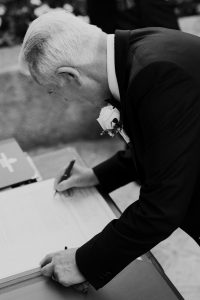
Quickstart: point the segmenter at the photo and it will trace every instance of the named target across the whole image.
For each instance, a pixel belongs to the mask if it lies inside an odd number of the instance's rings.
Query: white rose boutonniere
[[[120,121],[120,114],[118,109],[113,107],[112,105],[109,105],[101,109],[99,117],[97,120],[103,130],[102,133],[103,134],[108,133],[112,138],[115,134],[119,133],[128,144],[131,141],[125,133],[123,129],[122,123]]]

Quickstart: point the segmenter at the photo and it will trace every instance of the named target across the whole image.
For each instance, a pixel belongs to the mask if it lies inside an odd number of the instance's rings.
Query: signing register
[[[59,251],[67,247],[79,247],[103,229],[112,219],[117,217],[111,208],[110,202],[106,202],[103,196],[94,188],[75,189],[72,194],[56,193],[53,187],[54,179],[41,180],[40,174],[36,168],[34,163],[21,149],[14,139],[0,144],[0,171],[3,175],[0,183],[1,187],[0,198],[0,294],[0,300],[50,299],[86,299],[117,300],[152,299],[156,300],[183,299],[173,286],[155,260],[150,254],[138,259],[132,263],[103,288],[96,292],[91,286],[86,296],[70,288],[62,287],[61,285],[41,276],[39,262],[47,253]],[[67,150],[66,155],[66,163],[75,160],[81,161],[75,150]]]

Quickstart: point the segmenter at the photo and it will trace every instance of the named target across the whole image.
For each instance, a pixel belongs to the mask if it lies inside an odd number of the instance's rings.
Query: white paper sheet
[[[70,247],[76,247],[81,245],[103,229],[115,216],[100,194],[97,193],[95,189],[87,189],[77,190],[71,197],[59,196],[59,193],[54,197],[53,183],[54,179],[48,180],[14,189],[9,191],[0,193],[0,281],[9,276],[14,276],[19,273],[26,272],[38,267],[41,259],[48,253],[63,250],[65,246]]]

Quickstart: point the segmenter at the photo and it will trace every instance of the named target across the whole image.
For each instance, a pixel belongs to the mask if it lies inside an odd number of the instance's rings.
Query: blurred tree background
[[[28,26],[31,21],[42,14],[52,9],[59,8],[63,8],[77,15],[86,16],[86,9],[85,0],[16,0],[0,0],[0,47],[5,46],[10,46],[15,45],[21,43]]]
[[[83,16],[87,16],[86,0],[16,0],[0,0],[0,47],[7,46],[12,46],[21,43],[28,26],[30,22],[43,13],[47,12],[52,9],[59,8],[63,8],[77,15]],[[165,0],[175,4],[175,11],[178,17],[192,15],[200,14],[200,0]]]

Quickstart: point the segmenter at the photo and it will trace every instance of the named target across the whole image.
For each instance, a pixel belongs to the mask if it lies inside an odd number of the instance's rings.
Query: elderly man
[[[107,35],[98,28],[84,23],[72,15],[62,12],[51,12],[40,17],[31,24],[26,34],[21,52],[21,60],[29,70],[35,80],[46,87],[49,93],[60,93],[66,101],[88,101],[99,109],[106,104],[104,100],[112,97],[112,103],[119,108],[124,129],[132,142],[131,151],[119,152],[113,157],[92,169],[75,166],[69,179],[54,185],[59,192],[72,188],[101,185],[107,193],[131,181],[141,181],[141,190],[139,199],[127,208],[119,219],[114,220],[107,225],[104,230],[78,249],[71,249],[47,255],[41,263],[43,275],[52,276],[62,284],[68,286],[81,283],[87,280],[97,289],[103,286],[132,261],[165,239],[176,229],[181,226],[198,244],[200,235],[200,89],[200,38],[174,30],[159,28],[149,28],[130,31],[116,31],[116,35]]]

